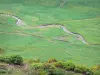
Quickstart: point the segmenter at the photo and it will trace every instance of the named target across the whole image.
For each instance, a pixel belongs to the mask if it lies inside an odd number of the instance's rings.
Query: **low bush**
[[[33,74],[31,75],[42,75],[42,73],[45,73],[43,75],[64,75],[65,71],[64,73],[64,70],[57,68],[52,64],[50,63],[43,63],[45,64],[39,63],[34,63],[30,66],[32,66],[31,71],[30,73],[32,73],[30,74],[28,75],[30,75]]]
[[[64,64],[64,62],[63,61],[59,61],[54,63],[55,67],[62,68],[63,68]]]
[[[7,72],[7,70],[1,69],[0,70],[0,74],[8,73]]]
[[[92,69],[93,71],[100,70],[100,65],[99,65],[92,67]]]
[[[75,65],[74,63],[70,62],[65,62],[63,65],[63,67],[65,70],[74,71]]]
[[[84,66],[76,66],[74,70],[74,71],[78,73],[82,73],[88,75],[93,75],[93,74],[92,70]]]
[[[52,64],[48,63],[44,63],[43,66],[44,69],[46,70],[51,69],[55,69],[56,67]]]
[[[32,71],[34,68],[34,70],[43,69],[44,68],[42,63],[34,63],[31,65],[32,69],[31,67]]]
[[[75,66],[76,65],[71,62],[57,61],[59,62],[54,63],[55,66],[61,68],[65,69],[66,70],[74,71]]]
[[[0,62],[2,62],[10,64],[21,65],[23,64],[23,58],[21,56],[17,55],[9,57],[0,57]]]
[[[39,70],[33,70],[29,71],[28,75],[48,75],[48,73],[42,69],[37,69]]]
[[[58,61],[54,58],[51,59],[50,60],[49,58],[48,63],[53,63]]]
[[[33,59],[33,62],[38,63],[40,63],[40,59]]]
[[[10,63],[10,57],[0,57],[0,62]]]
[[[0,63],[0,74],[7,73],[8,71],[8,69],[7,64]]]
[[[16,56],[11,56],[10,59],[10,63],[13,64],[18,65],[22,65],[23,63],[23,58],[19,55],[14,55]]]
[[[100,70],[96,70],[93,75],[100,75]]]
[[[61,69],[57,68],[53,69],[48,69],[47,73],[48,71],[48,75],[65,75],[65,71]]]
[[[28,69],[30,69],[29,72],[30,74],[28,75],[64,75],[66,70],[66,72],[69,71],[80,73],[87,75],[94,75],[92,74],[96,75],[99,75],[100,72],[99,72],[100,66],[97,66],[91,70],[91,69],[84,66],[77,66],[73,63],[72,62],[58,61],[56,59],[52,59],[48,60],[48,62],[43,63],[45,62],[40,62],[39,58],[38,60],[33,61],[33,59],[31,63],[31,68]],[[23,64],[23,58],[21,56],[17,55],[9,57],[0,57],[0,62],[9,63],[7,64],[21,65]],[[6,73],[7,72],[6,69],[0,69],[1,74],[2,73]],[[94,70],[95,72],[96,73],[93,72]],[[99,71],[97,71],[98,69]]]
[[[30,59],[29,58],[28,63],[32,64],[33,63],[40,63],[40,59]]]

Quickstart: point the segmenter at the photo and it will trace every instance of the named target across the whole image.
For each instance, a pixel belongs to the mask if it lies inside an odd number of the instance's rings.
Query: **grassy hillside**
[[[0,13],[6,13],[11,14],[16,16],[22,20],[26,23],[26,26],[17,26],[16,24],[16,20],[11,17],[0,16],[0,47],[4,49],[5,50],[3,54],[0,54],[1,55],[8,55],[19,54],[23,56],[25,58],[23,59],[41,58],[42,60],[46,60],[49,58],[55,58],[63,60],[73,60],[75,63],[80,64],[78,63],[84,64],[90,66],[94,65],[99,64],[100,60],[99,56],[100,52],[100,33],[99,35],[100,31],[100,4],[99,6],[100,0],[66,0],[66,2],[62,0],[0,0]],[[63,25],[69,30],[72,32],[76,33],[81,34],[84,38],[89,44],[85,44],[81,41],[77,39],[77,36],[72,35],[65,32],[59,27],[46,27],[44,28],[38,27],[45,24],[59,24]],[[64,4],[62,3],[65,2]]]
[[[16,3],[29,4],[33,4],[38,5],[39,3],[39,5],[52,6],[56,6],[60,4],[60,3],[65,1],[67,3],[64,5],[68,5],[66,4],[68,3],[76,5],[80,5],[93,6],[93,5],[97,7],[100,7],[99,4],[100,1],[98,0],[73,0],[75,1],[71,0],[10,0],[8,1],[4,0],[0,0],[1,2],[0,1],[1,5],[2,3],[7,4],[12,3]]]

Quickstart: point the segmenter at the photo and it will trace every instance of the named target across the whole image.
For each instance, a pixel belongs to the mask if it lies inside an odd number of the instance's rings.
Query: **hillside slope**
[[[26,59],[37,58],[41,58],[42,60],[46,60],[49,58],[55,58],[63,60],[72,60],[76,63],[83,63],[90,66],[94,65],[99,64],[100,60],[100,37],[99,39],[100,35],[100,4],[99,6],[100,0],[0,0],[0,13],[6,14],[10,14],[16,16],[22,20],[26,25],[22,26],[18,26],[16,23],[16,19],[15,19],[10,16],[9,17],[5,16],[0,16],[0,47],[5,50],[3,54],[1,52],[1,55],[9,55],[18,54],[23,56],[25,60]],[[74,35],[70,34],[67,33],[62,30],[60,26],[56,26],[58,25],[62,25],[67,28],[70,32],[72,32],[76,34],[80,34],[88,43],[89,44],[84,44],[81,40],[80,42],[80,38]],[[53,26],[46,26],[48,25],[55,25]],[[46,27],[41,27],[44,26]]]

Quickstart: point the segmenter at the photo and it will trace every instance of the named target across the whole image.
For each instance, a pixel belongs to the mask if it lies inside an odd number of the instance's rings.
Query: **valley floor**
[[[88,0],[86,5],[82,0],[76,0],[76,2],[74,1],[68,0],[67,4],[65,3],[62,7],[62,4],[59,8],[58,4],[56,5],[54,1],[55,0],[51,0],[48,3],[49,0],[46,0],[46,2],[46,3],[40,1],[40,4],[35,5],[36,0],[34,0],[34,4],[30,5],[21,3],[12,3],[12,4],[8,2],[7,4],[0,2],[0,48],[2,49],[0,52],[0,56],[6,56],[15,55],[17,54],[23,56],[23,57],[26,61],[28,59],[39,58],[44,61],[50,58],[55,58],[59,60],[70,60],[77,64],[84,64],[90,66],[99,65],[100,63],[100,12],[99,8],[100,8],[98,2],[100,0],[90,0],[91,4],[88,4]],[[27,1],[24,3],[32,3]],[[59,2],[60,0],[56,2],[60,3]],[[51,3],[51,5],[47,4],[50,3]],[[95,2],[96,4],[93,3]]]

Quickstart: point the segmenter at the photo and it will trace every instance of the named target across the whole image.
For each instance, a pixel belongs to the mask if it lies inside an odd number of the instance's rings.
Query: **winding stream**
[[[39,28],[43,28],[51,26],[56,26],[54,27],[60,26],[63,31],[69,34],[77,36],[78,40],[81,40],[83,43],[88,44],[85,40],[80,34],[76,33],[74,33],[68,30],[65,26],[56,24],[46,24],[48,25],[43,25],[39,26]]]
[[[63,26],[60,27],[64,30],[62,31],[64,31],[69,34],[71,34],[77,36],[79,40],[81,40],[83,43],[88,44],[83,37],[79,34],[71,32],[65,27]]]
[[[77,38],[83,42],[83,43],[88,44],[85,40],[80,34],[76,33],[74,33],[68,30],[65,26],[56,24],[49,24],[45,25],[40,25],[39,28],[44,28],[50,26],[60,26],[63,31],[69,34],[77,36]],[[0,16],[9,16],[17,20],[16,24],[19,26],[27,25],[21,20],[21,19],[16,16],[8,14],[0,14]]]
[[[9,16],[17,20],[16,24],[19,26],[26,25],[21,19],[16,16],[8,14],[0,14],[0,16]]]

